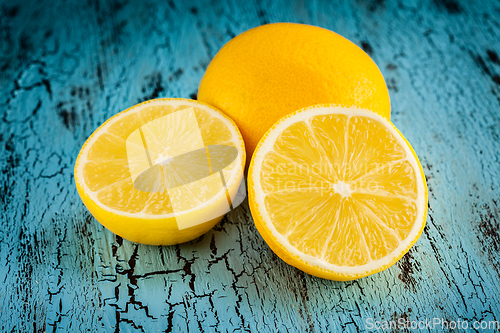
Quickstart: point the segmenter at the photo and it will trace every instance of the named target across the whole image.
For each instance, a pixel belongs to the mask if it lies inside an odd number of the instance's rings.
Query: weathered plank
[[[227,0],[223,2],[158,1],[18,2],[3,1],[0,7],[0,130],[0,199],[2,203],[0,234],[0,331],[144,331],[253,331],[361,331],[368,328],[366,320],[429,319],[480,321],[500,320],[500,258],[500,162],[500,2],[471,2],[451,0],[390,2],[361,0],[337,3],[322,1],[268,2]],[[209,233],[190,243],[169,247],[139,246],[117,237],[102,227],[90,216],[78,197],[73,180],[74,161],[83,142],[99,124],[117,112],[141,101],[157,97],[194,97],[206,66],[221,46],[237,34],[258,25],[279,20],[314,24],[336,31],[364,48],[379,66],[387,80],[392,100],[392,119],[414,147],[423,164],[429,187],[429,223],[415,247],[393,268],[358,281],[342,283],[313,278],[283,263],[272,253],[256,231],[246,203],[231,213]]]

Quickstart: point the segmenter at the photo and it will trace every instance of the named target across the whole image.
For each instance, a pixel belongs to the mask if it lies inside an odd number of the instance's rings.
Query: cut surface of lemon
[[[242,137],[233,121],[215,108],[200,102],[184,99],[154,99],[134,106],[110,118],[93,133],[82,147],[75,165],[75,181],[80,197],[93,216],[108,229],[122,237],[138,243],[170,245],[192,240],[210,229],[231,209],[242,201],[244,193],[240,187],[243,178],[245,151]]]
[[[286,262],[312,275],[334,280],[352,280],[373,274],[389,267],[399,260],[418,239],[425,225],[427,206],[427,189],[423,172],[414,150],[392,123],[371,111],[327,105],[319,105],[300,110],[281,119],[263,136],[256,149],[249,168],[249,203],[256,227],[271,249]]]

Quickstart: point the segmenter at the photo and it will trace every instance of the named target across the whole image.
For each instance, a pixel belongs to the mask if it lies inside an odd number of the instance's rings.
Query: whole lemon
[[[264,134],[277,120],[294,111],[309,106],[322,103],[333,103],[343,106],[353,106],[373,111],[390,120],[390,100],[387,86],[379,69],[372,59],[358,46],[341,36],[329,30],[309,25],[290,23],[273,23],[251,29],[237,36],[223,46],[210,63],[200,83],[198,94],[198,99],[221,110],[234,120],[241,132],[244,139],[249,161],[259,140]]]

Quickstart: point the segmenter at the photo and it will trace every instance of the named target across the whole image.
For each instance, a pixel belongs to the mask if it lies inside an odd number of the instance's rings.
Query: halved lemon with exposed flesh
[[[350,280],[364,277],[388,268],[400,259],[418,239],[425,225],[427,206],[427,188],[422,168],[412,147],[391,122],[370,111],[354,108],[345,108],[329,105],[319,105],[300,110],[281,119],[263,136],[256,149],[249,168],[249,204],[257,229],[273,251],[286,262],[312,275],[334,280]]]
[[[189,241],[208,231],[231,209],[241,202],[245,195],[240,186],[242,182],[245,162],[245,152],[243,140],[238,129],[232,120],[216,109],[204,103],[185,99],[155,99],[134,106],[112,117],[97,129],[83,145],[75,165],[75,182],[82,201],[97,220],[107,228],[120,236],[138,243],[170,245]]]

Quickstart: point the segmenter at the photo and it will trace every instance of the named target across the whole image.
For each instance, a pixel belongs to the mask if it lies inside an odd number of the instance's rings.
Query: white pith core
[[[344,198],[344,197],[348,197],[351,195],[352,191],[349,186],[349,185],[342,181],[338,181],[337,183],[333,185],[333,188],[335,192],[339,194]]]
[[[166,161],[170,158],[166,152],[165,155],[160,154],[158,158],[153,162],[153,165],[158,164],[162,164],[162,162]]]

